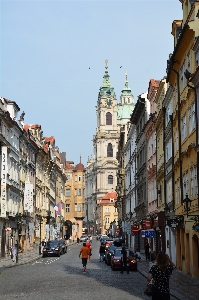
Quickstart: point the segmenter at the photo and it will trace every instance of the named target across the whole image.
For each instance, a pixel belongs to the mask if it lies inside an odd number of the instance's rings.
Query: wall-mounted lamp
[[[199,215],[190,215],[188,214],[190,210],[192,200],[189,200],[191,199],[187,196],[189,195],[186,195],[184,201],[183,199],[184,206],[184,210],[187,214],[187,217],[192,217],[194,218],[190,218],[195,221],[199,221]]]

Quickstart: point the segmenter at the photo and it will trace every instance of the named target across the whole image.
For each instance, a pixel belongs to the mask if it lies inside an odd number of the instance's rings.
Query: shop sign
[[[199,222],[195,222],[192,228],[194,230],[197,232],[199,232]]]
[[[1,150],[2,154],[1,167],[1,215],[0,215],[2,218],[6,218],[7,200],[6,184],[7,182],[7,148],[6,146],[2,146]]]
[[[181,224],[183,220],[183,218],[181,217],[179,218],[175,218],[167,219],[167,225],[170,227],[175,228],[181,225]]]
[[[151,220],[145,220],[145,229],[152,229],[152,224]]]

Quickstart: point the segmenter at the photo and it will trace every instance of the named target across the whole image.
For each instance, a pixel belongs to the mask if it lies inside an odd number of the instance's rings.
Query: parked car
[[[56,256],[60,257],[60,256],[62,252],[62,246],[60,242],[61,241],[55,240],[51,241],[48,241],[45,246],[44,246],[42,255],[43,257],[47,256],[56,255]]]
[[[114,270],[120,270],[121,268],[121,250],[123,249],[116,249],[114,252],[113,256],[111,258],[111,269]],[[129,266],[129,270],[133,271],[137,271],[137,261],[135,257],[134,252],[132,250],[126,249],[127,253],[127,265]]]
[[[109,246],[106,250],[105,255],[106,255],[105,258],[105,263],[108,263],[106,264],[111,265],[111,258],[113,255],[115,250],[117,249],[121,250],[122,248],[122,243],[117,240],[113,240],[115,241],[111,242]]]
[[[110,238],[106,235],[101,235],[100,240],[101,243],[102,241],[102,240]]]
[[[81,242],[86,242],[87,240],[87,235],[82,235],[79,240]]]
[[[96,239],[99,240],[100,240],[101,236],[101,234],[97,234]]]
[[[66,245],[64,240],[62,238],[60,241],[62,249],[62,253],[60,254],[64,254],[67,253],[67,245]]]
[[[105,262],[107,265],[111,265],[111,258],[114,254],[114,251],[117,249],[121,250],[121,247],[115,246],[114,243],[112,244],[106,249],[105,254]]]

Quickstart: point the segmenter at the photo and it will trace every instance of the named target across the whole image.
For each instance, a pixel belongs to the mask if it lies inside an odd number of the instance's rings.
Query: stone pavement
[[[186,275],[182,272],[176,269],[177,270],[174,270],[170,280],[170,287],[171,295],[175,298],[179,300],[199,300],[199,278],[193,278],[189,275]],[[0,260],[0,273],[2,268],[7,268],[25,264],[32,262],[41,258],[41,255],[39,255],[39,250],[37,246],[35,249],[23,253],[19,253],[18,259],[18,263],[17,264],[13,262],[10,258],[11,257],[5,258]],[[143,275],[146,279],[149,269],[149,261],[146,261],[144,256],[142,256],[142,258],[138,263],[138,272]],[[68,246],[73,244],[74,243],[70,243]]]
[[[199,278],[193,278],[189,275],[184,274],[183,272],[176,269],[175,269],[172,274],[170,280],[170,292],[173,297],[179,300],[199,300]],[[138,272],[142,274],[145,277],[147,277],[149,269],[149,263],[151,267],[151,263],[148,262],[150,261],[146,261],[144,256],[142,256],[142,258],[138,263]]]

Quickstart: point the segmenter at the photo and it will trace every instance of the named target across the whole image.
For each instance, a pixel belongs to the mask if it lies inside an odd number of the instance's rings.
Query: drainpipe
[[[174,69],[172,67],[173,72],[177,75],[177,81],[178,97],[178,125],[179,141],[179,154],[180,170],[180,179],[181,195],[181,203],[183,203],[183,184],[182,173],[182,169],[181,152],[181,119],[180,102],[180,94],[179,77],[179,72],[178,72]]]
[[[164,107],[162,107],[163,115],[163,141],[164,157],[164,202],[166,207],[166,178],[165,180],[166,174],[166,158],[165,143],[165,118],[166,108]]]
[[[171,128],[172,144],[172,168],[173,170],[174,162],[174,146],[173,131],[173,114],[169,116],[171,123]],[[172,205],[172,209],[174,212],[175,208],[175,195],[174,191],[175,181],[174,173],[172,170],[172,200],[173,198]]]
[[[198,137],[199,139],[198,134],[198,113],[197,109],[198,111],[197,105],[198,107],[197,102],[197,95],[196,88],[187,83],[187,86],[190,88],[194,90],[195,102],[195,110],[196,126],[196,143],[197,159],[197,176],[198,192],[198,196],[199,194],[199,158],[198,143]],[[199,205],[199,196],[198,198],[198,207]]]

